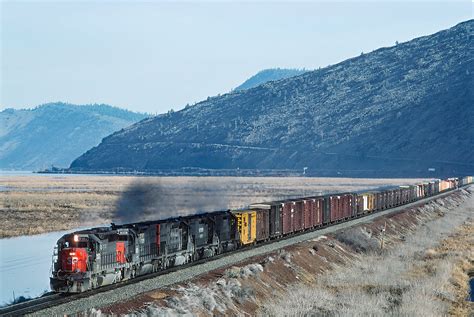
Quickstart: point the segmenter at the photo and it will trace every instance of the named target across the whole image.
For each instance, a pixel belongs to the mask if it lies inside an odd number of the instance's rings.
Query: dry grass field
[[[110,223],[111,221],[122,222],[156,219],[193,213],[231,208],[241,208],[251,203],[294,197],[306,196],[329,192],[355,191],[384,186],[418,183],[421,179],[367,179],[325,178],[217,177],[153,177],[66,175],[0,175],[0,237],[27,235]]]

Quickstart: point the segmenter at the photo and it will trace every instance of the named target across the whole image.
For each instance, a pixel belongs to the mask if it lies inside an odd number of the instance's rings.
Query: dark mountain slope
[[[270,81],[274,81],[287,78],[292,77],[303,74],[308,71],[304,70],[294,69],[285,69],[276,68],[272,69],[266,69],[259,72],[255,75],[251,77],[234,90],[241,90],[253,88],[262,84]]]
[[[0,113],[0,168],[7,169],[25,169],[32,170],[48,168],[52,165],[59,166],[67,166],[79,155],[88,149],[100,143],[101,139],[111,133],[145,118],[145,115],[105,105],[94,105],[82,106],[60,103],[51,103],[28,110],[22,110],[6,109]]]
[[[429,168],[436,168],[436,175],[455,173],[474,172],[473,92],[473,60],[470,44],[474,19],[444,31],[347,60],[342,63],[295,77],[267,83],[257,87],[212,98],[181,111],[148,119],[105,138],[102,143],[74,161],[70,168],[77,170],[113,170],[117,168],[144,170],[171,169],[184,167],[219,168],[299,169],[307,165],[309,173],[322,175],[393,176],[425,175]]]

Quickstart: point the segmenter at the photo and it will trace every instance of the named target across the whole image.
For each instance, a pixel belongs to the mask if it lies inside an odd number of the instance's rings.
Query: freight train
[[[228,210],[167,219],[95,228],[67,234],[58,240],[54,250],[52,275],[50,279],[51,290],[63,293],[78,293],[127,280],[142,275],[163,270],[202,259],[210,258],[223,253],[247,247],[270,240],[276,240],[298,233],[328,226],[368,214],[410,203],[417,200],[473,183],[473,176],[469,176],[462,178],[453,178],[414,185],[361,193],[341,193],[254,204],[243,210]]]

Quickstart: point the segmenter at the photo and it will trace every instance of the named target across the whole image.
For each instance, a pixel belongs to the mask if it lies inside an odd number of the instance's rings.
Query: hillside
[[[193,167],[216,169],[301,169],[307,166],[309,175],[386,176],[442,176],[456,174],[474,173],[474,140],[473,60],[470,51],[470,35],[474,20],[469,20],[450,29],[394,46],[377,50],[319,70],[308,72],[299,76],[263,84],[254,88],[214,97],[183,110],[150,118],[104,138],[101,144],[85,153],[71,164],[72,171],[107,170],[136,170],[147,171]],[[436,172],[428,172],[428,168],[434,168]]]
[[[262,84],[270,81],[274,81],[291,77],[303,74],[308,71],[304,70],[294,69],[285,69],[275,68],[273,69],[266,69],[259,72],[255,75],[251,77],[234,90],[243,90],[253,88]]]
[[[135,113],[106,105],[92,105],[82,106],[60,103],[50,103],[28,110],[6,109],[0,112],[0,169],[19,169],[34,170],[48,168],[52,165],[65,167],[69,165],[73,159],[88,149],[99,144],[102,138],[114,132],[145,118],[144,114]]]

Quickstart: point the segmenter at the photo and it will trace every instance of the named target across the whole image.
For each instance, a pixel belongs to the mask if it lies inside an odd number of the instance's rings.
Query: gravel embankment
[[[335,231],[353,226],[362,223],[367,223],[378,217],[403,210],[411,206],[429,201],[432,199],[425,199],[418,202],[404,206],[370,215],[362,218],[356,219],[348,223],[343,223],[327,228],[307,233],[281,241],[279,241],[252,249],[246,250],[198,265],[167,274],[156,277],[134,284],[124,286],[119,289],[109,291],[89,296],[89,297],[76,300],[34,313],[32,316],[59,315],[72,314],[94,308],[98,308],[129,299],[139,294],[163,287],[182,282],[212,270],[233,265],[254,256],[265,254],[291,245],[318,237]],[[438,196],[442,197],[449,194],[449,193]]]

